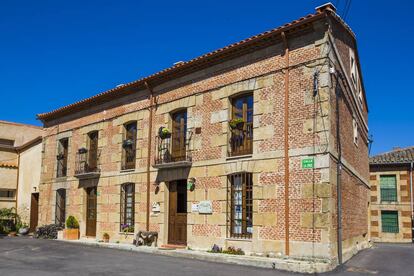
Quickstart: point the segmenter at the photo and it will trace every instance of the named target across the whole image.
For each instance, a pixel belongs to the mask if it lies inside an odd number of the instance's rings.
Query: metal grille
[[[122,147],[123,149],[122,154],[123,152],[122,159],[122,170],[131,169],[135,169],[136,154],[136,150],[137,128],[137,124],[136,122],[132,122],[125,125],[125,138],[123,141]]]
[[[381,175],[380,178],[381,199],[381,201],[396,202],[397,200],[397,190],[396,179],[396,175]]]
[[[164,164],[177,162],[182,161],[187,161],[191,162],[192,158],[190,149],[189,145],[192,137],[192,131],[186,132],[180,132],[178,133],[172,132],[171,137],[162,139],[162,138],[156,135],[156,144],[157,146],[155,158],[155,164]],[[174,140],[177,141],[177,140],[181,141],[180,143],[174,142]]]
[[[56,197],[55,216],[55,224],[62,225],[62,227],[65,223],[65,219],[66,201],[66,190],[64,189],[58,189],[56,192]]]
[[[228,176],[228,195],[227,200],[230,201],[228,205],[229,209],[228,212],[230,215],[229,228],[230,237],[237,238],[251,238],[253,230],[253,191],[252,174],[245,172],[233,174]]]
[[[122,185],[121,186],[121,200],[120,204],[121,208],[120,213],[121,214],[120,221],[120,231],[123,232],[134,232],[134,225],[135,203],[135,187],[134,183],[126,183]]]
[[[243,155],[252,154],[253,148],[253,94],[246,94],[232,99],[232,120],[237,119],[242,119],[243,123],[240,127],[232,129],[230,127],[230,139],[229,156],[236,156]]]
[[[382,232],[391,233],[397,233],[399,232],[398,217],[398,211],[381,211],[382,231]]]
[[[68,138],[64,138],[60,140],[59,141],[58,149],[57,162],[57,177],[63,177],[67,175],[67,169],[68,149]]]

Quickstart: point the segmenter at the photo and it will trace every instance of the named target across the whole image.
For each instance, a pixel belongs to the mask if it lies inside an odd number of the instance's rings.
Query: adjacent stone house
[[[197,250],[208,250],[215,244],[222,247],[235,246],[249,253],[270,253],[311,259],[318,258],[337,264],[339,258],[347,259],[367,244],[368,233],[369,169],[367,143],[367,106],[354,33],[335,12],[335,8],[330,4],[317,8],[316,12],[279,27],[185,62],[181,62],[154,74],[58,109],[38,115],[45,128],[42,178],[40,188],[40,223],[63,223],[67,215],[74,215],[80,222],[81,237],[102,238],[103,233],[108,233],[112,241],[131,242],[138,231],[155,231],[159,233],[159,245],[187,246]]]
[[[413,192],[412,194],[413,181],[414,147],[407,148],[396,148],[392,151],[376,155],[370,158],[370,176],[371,192],[370,215],[370,226],[371,240],[379,242],[413,242]]]
[[[35,126],[4,121],[0,121],[0,208],[15,208],[20,216],[22,221],[30,226],[33,231],[37,225],[38,209],[39,188],[41,169],[41,160],[42,140],[43,128]]]

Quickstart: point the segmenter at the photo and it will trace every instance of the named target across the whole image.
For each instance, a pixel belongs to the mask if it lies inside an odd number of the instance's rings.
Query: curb
[[[334,269],[336,266],[329,262],[312,261],[298,260],[286,258],[273,258],[250,256],[242,256],[213,253],[207,253],[209,252],[182,249],[168,250],[163,250],[153,247],[135,247],[134,245],[109,243],[101,243],[93,241],[84,241],[80,240],[76,241],[58,240],[58,241],[76,244],[80,244],[89,246],[93,246],[101,248],[106,248],[137,252],[151,254],[155,254],[165,256],[176,257],[220,263],[233,264],[271,269],[281,270],[293,272],[306,273],[321,273],[330,271]]]

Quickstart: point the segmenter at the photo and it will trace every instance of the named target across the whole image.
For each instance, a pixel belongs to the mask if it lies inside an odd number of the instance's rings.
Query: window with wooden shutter
[[[120,231],[123,232],[134,232],[134,226],[135,204],[135,184],[133,183],[126,183],[122,185],[121,186],[121,200],[120,204],[121,208],[120,212],[121,216],[120,221]]]
[[[62,227],[65,223],[65,219],[66,203],[66,190],[64,189],[58,189],[56,192],[56,197],[55,216],[55,224],[62,225]]]
[[[68,152],[68,148],[69,142],[68,138],[63,138],[58,141],[58,145],[57,164],[57,177],[62,177],[67,176],[67,170]]]
[[[124,125],[124,139],[122,145],[123,152],[122,159],[122,170],[131,169],[135,169],[136,157],[136,150],[137,128],[137,122],[135,121]]]
[[[93,131],[88,134],[88,142],[89,146],[88,153],[88,171],[90,171],[92,172],[97,170],[98,164],[98,131]]]
[[[232,99],[232,111],[230,123],[230,143],[229,156],[237,156],[241,155],[252,154],[253,150],[253,93],[247,93]]]
[[[380,178],[380,183],[381,201],[386,202],[396,202],[397,200],[397,184],[396,175],[381,175]]]
[[[229,209],[228,214],[230,215],[229,222],[230,237],[237,238],[251,238],[253,231],[253,192],[252,173],[241,172],[243,173],[236,173],[228,176],[228,192],[229,194],[227,200],[229,201],[228,207]]]
[[[399,232],[398,211],[381,211],[381,218],[382,228],[382,232],[387,233],[399,233]]]

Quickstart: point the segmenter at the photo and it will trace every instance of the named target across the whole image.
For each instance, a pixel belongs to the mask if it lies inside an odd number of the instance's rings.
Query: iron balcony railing
[[[230,133],[229,144],[230,144],[228,156],[236,156],[252,154],[253,150],[253,124],[251,123],[246,123],[243,127],[242,129],[234,128],[236,129],[230,129]]]
[[[90,175],[99,174],[100,172],[99,161],[100,154],[100,150],[94,152],[86,150],[79,150],[77,154],[76,153],[75,168],[75,176]]]
[[[182,163],[191,164],[192,160],[191,152],[190,147],[190,143],[192,136],[192,131],[183,131],[181,132],[174,132],[166,138],[161,138],[160,136],[156,136],[156,152],[154,161],[156,166],[172,164],[177,163]]]

